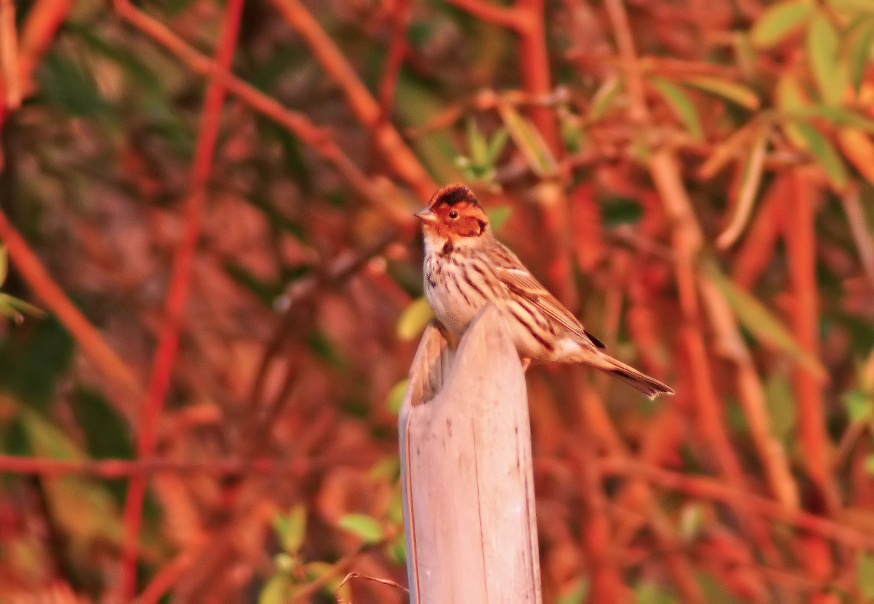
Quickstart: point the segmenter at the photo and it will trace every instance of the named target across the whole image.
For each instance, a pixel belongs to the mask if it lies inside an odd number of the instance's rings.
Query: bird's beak
[[[417,212],[413,215],[426,223],[436,220],[436,213],[432,212],[430,208],[425,208]]]

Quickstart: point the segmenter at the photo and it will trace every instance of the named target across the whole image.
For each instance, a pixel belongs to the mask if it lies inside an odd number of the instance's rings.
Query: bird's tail
[[[618,377],[647,396],[652,399],[661,394],[674,394],[674,390],[667,385],[617,360],[602,352],[598,352],[597,358],[586,361],[598,369]]]

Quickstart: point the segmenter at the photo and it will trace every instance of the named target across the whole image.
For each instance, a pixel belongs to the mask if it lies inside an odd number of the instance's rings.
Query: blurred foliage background
[[[528,371],[544,602],[866,602],[874,598],[874,128],[874,4],[868,0],[516,0],[514,4],[482,0],[154,0],[133,6],[126,1],[0,0],[0,152],[0,601],[189,602],[402,602],[403,591],[377,579],[405,583],[395,417],[419,334],[431,316],[421,286],[421,238],[412,215],[440,184],[458,181],[473,185],[488,208],[498,235],[617,356],[672,384],[678,394],[652,403],[619,383],[577,368],[533,368]]]

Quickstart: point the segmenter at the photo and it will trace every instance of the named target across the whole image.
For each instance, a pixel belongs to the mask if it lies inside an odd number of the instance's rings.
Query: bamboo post
[[[400,413],[400,442],[408,577],[411,604],[541,604],[541,597],[530,434],[525,380],[520,359],[496,308],[489,304],[474,320],[454,352],[435,325],[428,325],[411,368],[410,381]]]

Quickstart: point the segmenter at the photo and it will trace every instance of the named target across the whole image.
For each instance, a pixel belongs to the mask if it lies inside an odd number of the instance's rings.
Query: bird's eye
[[[458,212],[455,210],[451,210],[448,215],[452,219],[457,219],[458,217]]]

